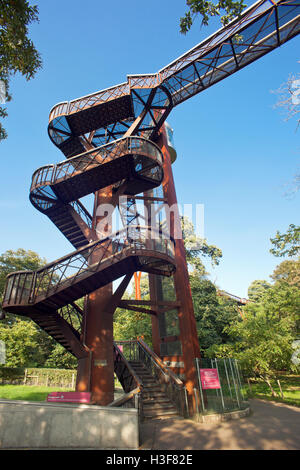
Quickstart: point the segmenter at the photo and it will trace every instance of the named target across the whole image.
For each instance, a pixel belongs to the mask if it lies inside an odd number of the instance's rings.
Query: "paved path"
[[[197,423],[191,420],[177,419],[171,418],[151,421],[143,423],[141,429],[141,449],[166,450],[300,450],[300,408],[290,406],[280,403],[258,400],[250,400],[251,415],[244,418],[218,423]]]

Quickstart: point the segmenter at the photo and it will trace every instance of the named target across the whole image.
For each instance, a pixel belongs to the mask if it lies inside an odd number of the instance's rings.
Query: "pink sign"
[[[202,387],[202,389],[218,389],[220,388],[220,384],[217,369],[200,369],[200,375]]]
[[[90,402],[91,394],[90,392],[51,392],[47,397],[47,402],[60,402],[79,403],[88,403]]]

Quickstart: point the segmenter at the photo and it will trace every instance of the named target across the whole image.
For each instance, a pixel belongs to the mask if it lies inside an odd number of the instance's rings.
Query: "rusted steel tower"
[[[261,0],[248,9],[238,18],[156,73],[148,75],[129,75],[125,83],[71,101],[57,104],[50,112],[48,131],[50,139],[62,152],[67,159],[61,163],[41,167],[33,174],[30,195],[31,203],[47,216],[67,238],[75,249],[72,253],[34,272],[29,271],[13,273],[8,276],[3,303],[4,310],[29,317],[78,359],[77,391],[91,391],[95,403],[108,406],[113,400],[113,376],[115,370],[126,392],[141,391],[141,381],[118,347],[113,342],[113,313],[118,306],[152,314],[154,354],[140,341],[140,359],[149,355],[174,387],[180,388],[182,383],[164,364],[162,359],[182,377],[186,392],[186,404],[192,413],[194,409],[193,390],[196,380],[194,359],[200,356],[183,240],[175,236],[175,229],[179,222],[179,214],[173,211],[165,226],[151,211],[151,206],[164,203],[167,208],[177,204],[172,168],[172,150],[167,140],[165,121],[174,107],[241,69],[297,35],[300,30],[300,1],[277,1]],[[125,301],[122,297],[135,272],[149,273],[150,300]],[[119,211],[125,229],[112,233],[112,208]],[[95,195],[94,213],[90,214],[79,199],[91,193]],[[113,291],[112,282],[122,278],[117,290]],[[140,202],[144,209],[143,215],[136,209]],[[84,297],[84,305],[77,301]]]

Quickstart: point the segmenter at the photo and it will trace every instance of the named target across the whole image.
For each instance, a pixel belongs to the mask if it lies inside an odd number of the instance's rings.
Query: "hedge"
[[[76,370],[66,369],[37,368],[16,368],[0,367],[0,383],[24,383],[25,376],[26,374],[26,384],[31,385],[40,384],[38,385],[61,386],[71,386],[72,382],[74,385],[76,378]]]
[[[13,383],[17,382],[17,383],[21,382],[24,378],[25,368],[20,367],[16,368],[6,367],[0,367],[0,382],[3,383]]]

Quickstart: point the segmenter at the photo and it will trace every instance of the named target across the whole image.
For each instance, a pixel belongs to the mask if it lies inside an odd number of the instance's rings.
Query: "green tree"
[[[146,343],[150,346],[152,345],[152,333],[151,316],[150,314],[138,312],[121,308],[118,308],[114,315],[114,340],[118,341],[125,340],[135,339],[139,336],[143,336]],[[144,274],[141,277],[140,285],[141,291],[141,298],[144,300],[149,300],[150,298],[148,275]],[[135,289],[134,284],[132,281],[129,294],[126,292],[123,298],[126,299],[135,299]]]
[[[5,343],[6,357],[6,361],[3,367],[37,367],[43,365],[47,357],[50,347],[51,339],[45,333],[41,335],[41,331],[30,321],[25,321],[17,317],[12,325],[0,321],[0,339]]]
[[[290,371],[296,370],[291,358],[293,351],[293,343],[299,331],[300,303],[299,289],[284,282],[277,282],[267,290],[257,302],[251,302],[244,307],[244,320],[239,322],[233,322],[225,328],[231,342],[219,345],[214,345],[206,352],[209,357],[234,357],[239,360],[243,369],[250,375],[259,377],[267,383],[273,395],[276,395],[271,384],[271,379],[276,377],[277,372],[284,369]]]
[[[270,277],[275,282],[285,282],[290,285],[296,287],[300,290],[300,257],[296,260],[286,260],[280,263],[275,269]]]
[[[273,318],[275,322],[278,318],[280,320],[286,318],[290,319],[293,325],[294,336],[296,337],[299,332],[300,323],[300,293],[298,288],[287,283],[278,281],[269,289],[265,293],[260,302],[260,306],[268,317]],[[247,308],[251,309],[250,304],[245,307],[246,316],[247,314]]]
[[[216,348],[211,348],[210,353],[212,356],[223,357],[225,356],[234,357],[239,361],[243,370],[251,376],[256,376],[263,380],[267,383],[271,390],[272,395],[277,396],[271,385],[271,379],[275,378],[278,370],[287,369],[292,369],[291,356],[293,352],[292,346],[293,338],[293,323],[291,319],[286,317],[276,321],[260,310],[253,311],[252,307],[247,313],[245,321],[234,323],[228,328],[228,332],[234,342],[226,344]]]
[[[202,239],[196,235],[193,223],[186,216],[181,218],[181,222],[182,232],[186,255],[187,262],[189,266],[193,269],[197,271],[198,275],[203,276],[208,274],[203,263],[202,259],[206,258],[210,259],[211,265],[214,266],[218,265],[222,256],[222,252],[219,248],[214,245],[209,245],[206,240],[207,239]]]
[[[7,367],[26,364],[26,366],[41,366],[63,368],[74,368],[76,364],[76,359],[50,336],[30,319],[22,316],[5,313],[5,319],[0,322],[0,340],[5,341],[6,349],[9,353]],[[2,303],[7,274],[16,271],[30,270],[35,271],[46,264],[46,259],[40,257],[36,252],[20,248],[16,251],[8,250],[0,256],[0,299]],[[13,348],[18,346],[26,335],[26,327],[28,330],[28,337],[23,348],[19,348],[16,354],[16,360],[12,361],[13,353]],[[72,324],[75,328],[78,326],[78,318],[72,311],[68,312],[68,305],[64,308],[65,314],[69,313]],[[83,309],[83,299],[78,299],[77,304]]]
[[[1,255],[0,256],[0,302],[2,306],[2,304],[4,291],[6,282],[6,278],[8,274],[17,271],[29,270],[33,270],[33,271],[38,269],[46,264],[46,259],[42,258],[35,252],[31,250],[27,250],[20,248],[15,251],[11,250],[8,250]],[[10,314],[6,314],[6,321],[13,321],[16,317]]]
[[[6,92],[6,101],[10,101],[11,97],[9,93],[9,84],[11,76],[18,72],[25,76],[26,80],[32,79],[42,65],[41,58],[33,43],[28,36],[28,25],[34,22],[38,21],[38,7],[30,5],[28,1],[24,0],[0,0],[0,81],[5,84]],[[0,140],[5,139],[8,135],[0,122]],[[7,112],[5,107],[0,106],[0,119],[7,117]]]
[[[201,278],[196,274],[192,274],[190,278],[195,317],[197,324],[197,329],[200,348],[204,354],[207,349],[214,345],[218,345],[223,344],[229,341],[229,337],[226,331],[226,327],[232,323],[241,319],[236,302],[229,299],[222,298],[218,296],[216,287],[209,279]]]
[[[291,257],[300,255],[300,227],[293,224],[290,224],[286,233],[281,234],[279,231],[277,231],[275,237],[270,239],[273,246],[269,251],[274,255],[280,257],[286,256]]]
[[[267,289],[271,288],[271,284],[265,280],[254,280],[250,285],[248,289],[248,296],[249,300],[256,302],[260,300],[264,295],[265,294]]]
[[[61,345],[56,342],[53,347],[44,364],[45,367],[53,368],[68,369],[76,369],[77,365],[77,359],[70,353]]]
[[[231,0],[221,0],[217,1],[203,0],[186,0],[186,5],[188,6],[188,10],[183,17],[180,18],[180,32],[185,35],[190,29],[196,17],[200,16],[201,21],[201,25],[208,25],[210,18],[215,17],[220,17],[221,24],[225,26],[233,19],[241,14],[246,7],[242,0],[233,1]]]

